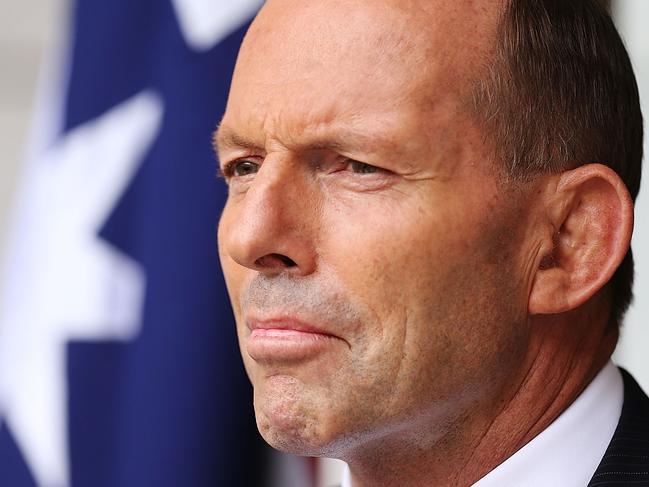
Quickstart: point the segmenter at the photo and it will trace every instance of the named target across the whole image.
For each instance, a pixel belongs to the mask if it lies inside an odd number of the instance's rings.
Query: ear
[[[548,193],[545,204],[547,228],[554,229],[542,237],[541,249],[529,299],[529,314],[556,314],[575,309],[586,302],[608,283],[629,249],[633,226],[633,203],[625,184],[612,169],[600,164],[590,164],[560,174],[554,191]]]

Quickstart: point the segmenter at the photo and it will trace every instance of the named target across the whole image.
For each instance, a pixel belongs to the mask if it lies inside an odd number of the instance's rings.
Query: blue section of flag
[[[35,483],[29,470],[19,452],[11,433],[1,421],[0,423],[0,485],[4,486],[19,487],[34,487]]]
[[[241,363],[234,326],[216,253],[216,226],[226,189],[215,177],[217,165],[210,146],[210,137],[223,112],[232,69],[245,26],[240,26],[210,51],[199,53],[189,48],[182,34],[170,0],[77,0],[74,4],[71,74],[65,104],[64,130],[61,136],[144,90],[153,89],[164,104],[164,119],[157,139],[119,203],[99,233],[102,238],[143,265],[147,282],[143,324],[136,340],[128,342],[72,342],[67,346],[68,416],[72,487],[261,486],[265,451],[254,424],[252,392]],[[0,430],[0,486],[34,485],[7,429]]]

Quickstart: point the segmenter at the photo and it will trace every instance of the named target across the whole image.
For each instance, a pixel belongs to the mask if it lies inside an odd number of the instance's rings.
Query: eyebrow
[[[260,150],[264,150],[259,144],[229,129],[219,126],[214,133],[212,142],[215,150],[230,148],[243,148]]]

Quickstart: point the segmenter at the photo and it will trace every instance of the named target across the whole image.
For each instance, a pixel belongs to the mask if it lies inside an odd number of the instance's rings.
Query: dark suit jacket
[[[649,399],[634,379],[626,371],[622,370],[624,382],[624,400],[620,419],[613,437],[597,470],[589,483],[587,487],[620,487],[624,486],[649,487]]]

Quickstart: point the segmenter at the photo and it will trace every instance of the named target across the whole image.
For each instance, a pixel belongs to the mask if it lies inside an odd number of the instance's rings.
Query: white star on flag
[[[160,130],[163,112],[162,101],[152,92],[142,92],[99,117],[71,131],[29,169],[19,206],[7,260],[6,279],[0,318],[0,420],[6,421],[38,484],[43,487],[66,487],[70,483],[67,432],[67,387],[65,375],[65,344],[71,340],[132,340],[140,329],[145,287],[144,271],[136,262],[100,238],[98,234],[136,173]]]

